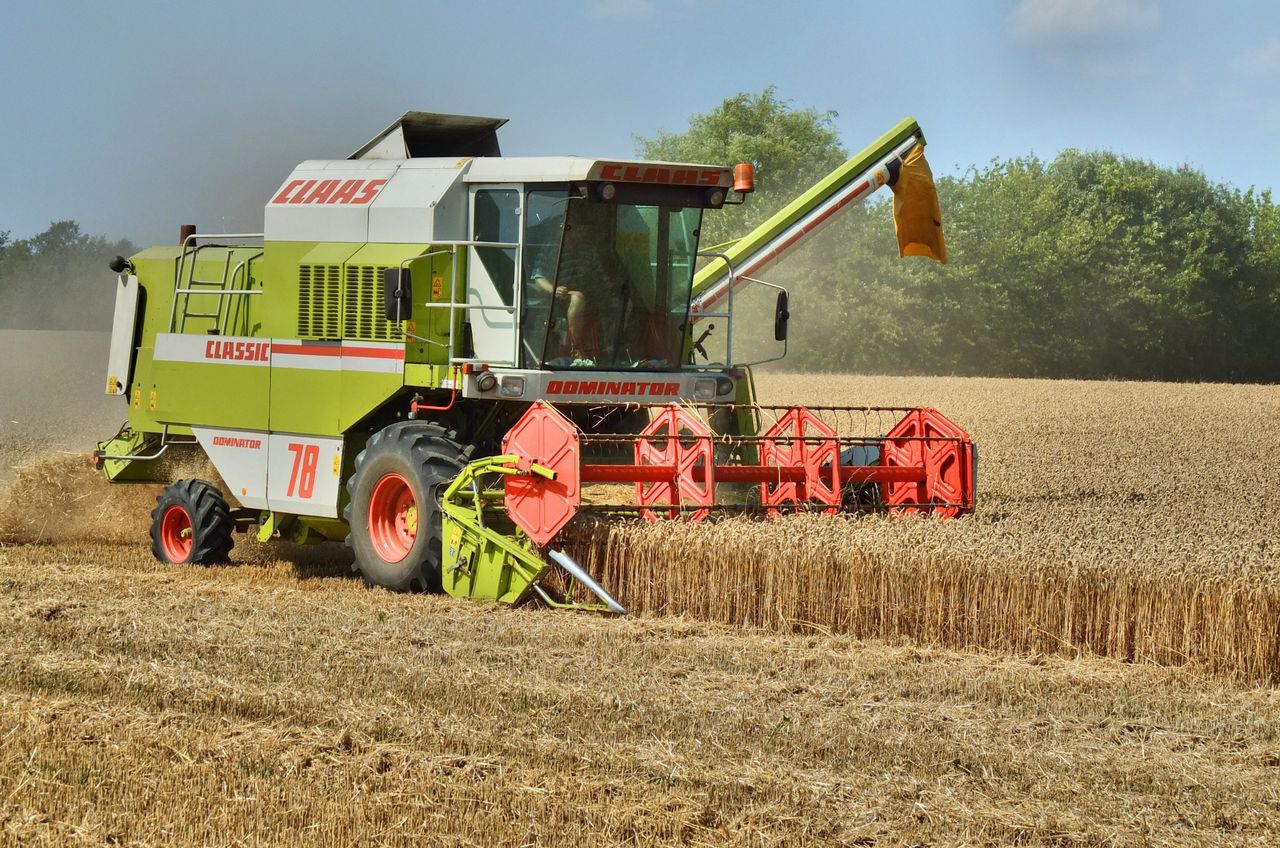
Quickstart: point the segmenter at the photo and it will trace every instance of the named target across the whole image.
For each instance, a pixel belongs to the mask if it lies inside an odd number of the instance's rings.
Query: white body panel
[[[264,232],[266,241],[377,243],[419,243],[466,239],[466,199],[459,183],[523,183],[578,182],[587,180],[728,187],[732,182],[732,171],[718,166],[655,162],[636,162],[579,157],[462,157],[397,159],[312,160],[301,163],[271,196],[264,210]],[[346,197],[341,191],[358,180],[359,190]],[[369,184],[379,181],[372,193]]]
[[[295,169],[267,203],[264,213],[264,238],[270,241],[338,242],[368,242],[369,207],[398,170],[400,162],[385,160],[306,161]]]
[[[493,363],[505,363],[514,367],[519,364],[517,357],[516,315],[504,309],[486,308],[470,310],[469,318],[475,355],[478,360]],[[477,247],[468,247],[466,299],[470,305],[501,306],[505,300],[478,254]],[[474,211],[475,193],[490,189],[517,189],[521,187],[507,184],[492,185],[470,185],[468,206]],[[513,269],[512,296],[513,302],[519,298],[521,251],[515,250]],[[515,226],[519,227],[523,217],[523,201],[521,199]]]
[[[598,180],[633,183],[674,184],[727,187],[732,185],[732,170],[720,166],[650,161],[634,161],[563,156],[559,157],[487,157],[473,159],[466,176],[466,182],[506,182],[510,183],[575,182]]]
[[[343,370],[393,374],[404,374],[405,345],[401,343],[373,342],[365,342],[344,342],[341,351],[341,366]]]
[[[379,243],[409,243],[459,241],[466,239],[467,199],[462,180],[468,160],[423,159],[404,162],[369,207],[368,241]]]
[[[257,367],[266,367],[270,366],[271,340],[260,338],[161,333],[156,335],[153,357],[154,361],[230,364]]]
[[[475,358],[481,362],[518,364],[516,349],[515,317],[513,313],[497,309],[471,310],[470,321]],[[470,304],[500,305],[502,299],[483,265],[475,254],[475,248],[470,248],[467,299]]]
[[[570,182],[586,180],[597,160],[589,158],[564,156],[560,157],[486,157],[473,160],[465,178],[467,182],[499,183],[514,182]]]
[[[192,427],[193,432],[235,498],[242,506],[253,509],[267,509],[288,514],[338,518],[339,478],[341,469],[343,442],[338,438],[213,428]]]
[[[266,472],[268,508],[274,511],[289,514],[337,518],[340,476],[343,444],[342,439],[316,436],[272,433],[267,435],[268,449]]]
[[[131,370],[139,291],[138,277],[132,274],[127,275],[121,274],[118,279],[108,361],[106,395],[126,395],[132,377]]]
[[[244,507],[255,509],[267,509],[267,435],[259,431],[244,431],[221,428],[192,427],[193,432],[235,498]]]

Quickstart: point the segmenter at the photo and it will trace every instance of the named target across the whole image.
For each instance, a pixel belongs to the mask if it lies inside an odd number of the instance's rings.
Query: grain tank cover
[[[453,115],[410,111],[405,114],[351,155],[349,159],[402,159],[433,157],[474,157],[501,156],[496,132],[508,119]]]

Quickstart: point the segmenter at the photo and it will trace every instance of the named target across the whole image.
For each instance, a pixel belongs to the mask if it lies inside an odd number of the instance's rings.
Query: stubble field
[[[1280,702],[1275,683],[1278,469],[1268,456],[1280,440],[1280,389],[1273,387],[769,376],[759,386],[768,402],[929,404],[969,427],[982,450],[979,512],[962,522],[800,519],[772,524],[626,528],[579,542],[588,559],[637,614],[623,620],[481,607],[451,600],[367,590],[350,577],[342,548],[282,549],[240,543],[230,567],[174,570],[151,561],[143,536],[154,489],[101,485],[74,451],[115,430],[113,407],[99,399],[94,339],[2,334],[0,460],[19,467],[59,449],[22,472],[0,470],[0,716],[0,841],[27,844],[424,844],[1270,845],[1280,836]]]

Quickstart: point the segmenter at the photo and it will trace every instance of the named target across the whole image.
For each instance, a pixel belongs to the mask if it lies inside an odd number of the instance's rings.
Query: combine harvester
[[[535,594],[551,605],[622,612],[622,607],[553,541],[575,515],[586,512],[696,521],[726,511],[868,510],[956,517],[974,508],[976,452],[966,432],[933,409],[770,407],[756,404],[749,365],[734,354],[734,291],[753,284],[776,292],[774,337],[786,353],[788,293],[756,276],[837,214],[891,184],[901,252],[945,258],[936,195],[922,154],[924,135],[908,118],[744,238],[717,252],[698,252],[703,212],[743,201],[753,188],[752,168],[560,157],[504,158],[498,152],[499,119],[408,113],[346,160],[302,162],[266,203],[264,234],[204,235],[184,226],[180,246],[151,248],[110,263],[119,277],[106,391],[128,400],[128,421],[115,437],[99,444],[94,461],[113,483],[164,479],[167,452],[202,451],[212,461],[237,507],[211,482],[186,478],[167,487],[152,515],[152,550],[166,563],[211,563],[227,559],[236,530],[298,542],[347,539],[366,582],[395,590],[443,589],[456,596],[517,604]],[[723,357],[705,353],[718,321]],[[635,492],[634,503],[608,503],[619,490]],[[892,427],[866,432],[887,415]]]

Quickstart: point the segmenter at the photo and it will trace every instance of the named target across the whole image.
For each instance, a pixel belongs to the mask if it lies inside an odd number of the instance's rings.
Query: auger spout
[[[881,187],[892,182],[894,172],[917,145],[925,145],[924,133],[913,118],[908,117],[822,179],[752,231],[722,251],[725,261],[713,260],[694,275],[691,312],[695,320],[727,295],[731,286],[735,288],[747,278],[756,275],[786,255],[845,211],[863,202]]]

